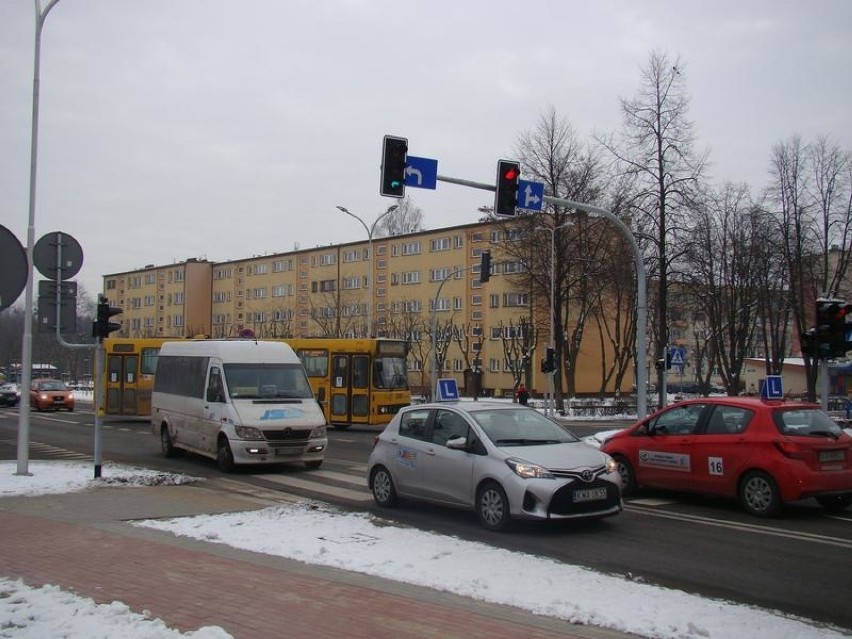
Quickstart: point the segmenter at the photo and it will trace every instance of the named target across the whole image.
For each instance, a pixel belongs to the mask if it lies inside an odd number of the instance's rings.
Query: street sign
[[[409,187],[429,189],[435,190],[437,185],[437,159],[421,158],[408,155],[406,159],[405,177],[404,184]]]
[[[38,332],[52,332],[56,330],[57,313],[56,309],[57,295],[57,287],[59,287],[60,309],[59,308],[60,333],[74,333],[76,329],[77,282],[38,281]]]
[[[60,232],[52,232],[41,237],[34,246],[33,257],[34,265],[43,276],[51,280],[57,280],[57,271],[59,271],[59,280],[66,280],[75,276],[81,268],[83,263],[83,251],[77,240],[68,234]]]
[[[670,362],[672,367],[676,367],[682,370],[684,368],[685,364],[686,355],[685,348],[681,347],[669,347]]]
[[[6,309],[16,301],[26,286],[28,274],[28,263],[26,251],[17,238],[5,226],[0,226],[0,311]]]
[[[453,378],[438,379],[438,401],[455,401],[459,399],[459,394],[456,380]]]
[[[782,378],[780,375],[768,375],[765,380],[763,380],[760,393],[760,397],[764,399],[783,399]]]
[[[519,180],[518,184],[517,199],[517,204],[518,208],[522,209],[538,211],[542,211],[544,192],[544,183],[542,183]]]

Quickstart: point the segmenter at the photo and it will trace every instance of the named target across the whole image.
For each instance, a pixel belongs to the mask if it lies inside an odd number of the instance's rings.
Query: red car
[[[825,508],[834,512],[852,505],[852,439],[818,405],[807,403],[787,403],[751,397],[715,397],[689,400],[666,407],[607,440],[601,449],[616,459],[626,495],[643,486],[738,498],[745,511],[758,516],[771,516],[779,511],[783,503],[813,497]]]
[[[51,379],[37,379],[32,381],[30,396],[31,407],[40,410],[50,410],[67,409],[69,412],[74,410],[75,406],[75,398],[73,393],[63,381]]]

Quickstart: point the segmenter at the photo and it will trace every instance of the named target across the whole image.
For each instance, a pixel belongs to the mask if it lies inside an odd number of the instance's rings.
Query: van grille
[[[304,429],[286,428],[275,430],[264,430],[263,432],[267,441],[274,442],[290,443],[295,442],[305,442],[310,439],[311,429]]]

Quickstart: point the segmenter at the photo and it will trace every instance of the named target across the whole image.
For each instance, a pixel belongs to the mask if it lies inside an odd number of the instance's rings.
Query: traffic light
[[[407,139],[386,135],[383,139],[383,145],[380,188],[380,195],[399,198],[404,198],[404,186],[407,152]]]
[[[557,368],[556,359],[555,349],[547,346],[545,356],[542,360],[541,365],[541,372],[548,373],[555,372]]]
[[[110,333],[121,329],[121,324],[109,321],[111,317],[121,314],[123,310],[117,307],[111,307],[108,302],[107,298],[100,295],[97,307],[97,318],[93,325],[93,336],[101,340],[107,337]]]
[[[494,211],[495,216],[514,217],[516,214],[518,183],[520,172],[520,164],[514,161],[500,160],[498,163],[495,196]]]
[[[846,341],[847,325],[846,319],[852,310],[852,305],[847,305],[844,300],[820,298],[816,300],[816,308],[815,347],[816,357],[829,359],[842,357],[846,354],[848,346]]]
[[[480,279],[480,282],[484,283],[489,281],[491,273],[491,256],[490,251],[482,251],[481,254]]]

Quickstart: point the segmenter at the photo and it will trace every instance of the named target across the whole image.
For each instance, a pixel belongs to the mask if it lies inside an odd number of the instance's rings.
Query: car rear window
[[[798,409],[778,410],[773,411],[773,418],[776,426],[781,434],[793,436],[838,436],[842,434],[840,426],[819,408],[796,408]]]

